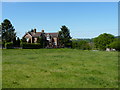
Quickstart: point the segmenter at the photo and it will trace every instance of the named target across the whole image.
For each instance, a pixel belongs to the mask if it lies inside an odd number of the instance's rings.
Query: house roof
[[[42,32],[38,32],[34,33],[35,32],[29,32],[29,34],[33,37],[39,37],[40,36]],[[58,33],[45,33],[45,36],[49,35],[48,34],[52,37],[58,37]]]
[[[48,34],[53,37],[58,37],[58,33],[45,33]]]

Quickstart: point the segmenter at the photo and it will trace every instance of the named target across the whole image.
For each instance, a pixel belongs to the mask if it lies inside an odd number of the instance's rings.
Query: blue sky
[[[15,28],[18,36],[21,38],[25,33],[33,28],[36,28],[38,32],[39,30],[40,32],[43,28],[45,31],[46,32],[57,32],[59,31],[61,26],[64,25],[65,25],[70,29],[71,35],[74,38],[93,38],[103,33],[109,33],[115,35],[115,36],[118,35],[118,3],[116,2],[2,2],[2,20],[7,19],[5,18],[9,19]]]

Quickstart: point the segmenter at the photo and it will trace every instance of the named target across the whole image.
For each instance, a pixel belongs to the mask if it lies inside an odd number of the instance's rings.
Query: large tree
[[[97,48],[101,50],[105,50],[106,47],[109,46],[110,43],[113,42],[115,37],[113,35],[105,33],[101,34],[97,37],[95,38],[94,39],[94,43],[96,47]]]
[[[46,34],[42,32],[40,36],[40,37],[37,38],[37,43],[40,43],[42,48],[45,48],[47,45],[47,40],[45,35]]]
[[[6,18],[3,22],[2,24],[1,22],[2,28],[2,40],[8,42],[10,42],[14,40],[15,37],[16,39],[16,35],[15,30],[13,26],[9,20],[7,19]]]
[[[70,31],[65,25],[61,27],[61,30],[60,30],[58,35],[59,39],[59,44],[62,46],[67,47],[71,47],[71,42],[70,38],[71,40]]]

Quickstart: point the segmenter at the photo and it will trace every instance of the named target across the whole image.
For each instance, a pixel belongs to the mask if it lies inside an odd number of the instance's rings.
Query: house
[[[36,32],[36,29],[32,30],[34,31],[28,32],[22,37],[26,38],[26,41],[29,43],[37,43],[38,36],[39,38],[43,33],[46,38],[48,42],[48,45],[46,46],[51,47],[58,47],[59,46],[58,37],[58,33],[47,33],[43,31],[45,30],[43,30],[40,32]]]

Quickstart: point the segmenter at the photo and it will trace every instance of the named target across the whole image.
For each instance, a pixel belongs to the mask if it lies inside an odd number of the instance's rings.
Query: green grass
[[[3,63],[2,61],[3,67],[3,71],[2,76],[3,74],[2,81],[2,87],[5,88],[117,88],[118,86],[117,79],[118,81],[118,52],[95,51],[84,51],[73,49],[4,49],[2,53],[3,55]]]

